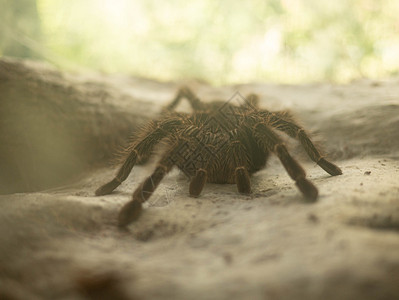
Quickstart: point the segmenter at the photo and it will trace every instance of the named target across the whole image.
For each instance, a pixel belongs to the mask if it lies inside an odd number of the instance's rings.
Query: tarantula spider
[[[296,124],[288,112],[281,111],[273,112],[258,108],[258,96],[253,94],[248,96],[242,105],[237,106],[228,102],[216,101],[204,104],[189,88],[181,88],[172,102],[164,109],[162,118],[150,122],[128,149],[129,154],[114,179],[97,189],[95,195],[102,195],[109,194],[127,178],[135,164],[144,157],[148,157],[155,146],[162,141],[165,145],[166,150],[160,159],[154,171],[134,192],[131,201],[124,205],[119,214],[118,221],[119,226],[125,226],[134,221],[141,215],[142,205],[152,194],[166,174],[175,166],[181,170],[190,177],[189,194],[194,197],[199,196],[206,182],[236,184],[239,193],[246,194],[251,193],[250,175],[264,167],[270,153],[276,154],[289,175],[308,201],[316,201],[318,194],[318,190],[305,176],[305,172],[296,160],[292,158],[283,142],[275,130],[281,131],[291,137],[298,139],[311,159],[332,176],[343,174],[341,169],[324,158],[314,145],[303,128]],[[193,110],[192,114],[175,112],[174,109],[184,97],[188,100]]]

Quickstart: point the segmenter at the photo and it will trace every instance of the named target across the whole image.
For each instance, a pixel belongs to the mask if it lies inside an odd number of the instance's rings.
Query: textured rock
[[[2,166],[0,172],[0,193],[5,193],[40,190],[62,184],[80,174],[85,170],[109,157],[127,138],[137,125],[154,113],[151,103],[141,101],[126,90],[119,89],[117,85],[107,81],[99,76],[94,78],[64,74],[43,64],[16,60],[2,59],[0,63],[0,158]],[[118,100],[118,105],[113,104]]]
[[[399,299],[399,167],[398,126],[399,86],[397,80],[382,82],[363,81],[344,86],[327,85],[291,86],[263,85],[248,85],[217,88],[193,84],[194,88],[205,101],[213,98],[228,99],[237,91],[244,95],[250,92],[260,93],[262,107],[292,110],[307,128],[316,133],[315,140],[323,142],[326,151],[343,170],[343,176],[331,177],[308,159],[292,140],[287,141],[291,151],[303,165],[309,177],[319,189],[320,197],[316,204],[307,204],[277,159],[272,157],[267,168],[252,176],[253,193],[249,196],[238,195],[235,185],[207,184],[199,198],[188,198],[188,181],[176,170],[169,173],[146,204],[141,218],[124,232],[116,227],[117,212],[141,181],[152,171],[155,162],[135,167],[129,178],[111,195],[94,197],[94,189],[114,176],[115,168],[94,169],[72,186],[44,192],[0,196],[0,294],[15,299],[84,299],[101,294],[106,299],[230,299]],[[177,86],[133,79],[100,77],[91,83],[100,88],[104,81],[149,103],[164,103],[173,96]],[[112,105],[126,112],[141,113],[128,105],[115,96]]]

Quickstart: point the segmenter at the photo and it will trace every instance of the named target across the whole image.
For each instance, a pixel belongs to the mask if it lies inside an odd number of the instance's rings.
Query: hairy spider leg
[[[134,221],[138,219],[141,214],[142,210],[142,203],[148,200],[160,183],[166,174],[171,170],[174,165],[173,159],[170,159],[173,151],[168,151],[162,158],[151,175],[145,179],[135,191],[132,196],[132,200],[125,204],[120,211],[118,217],[118,224],[120,227],[124,227],[128,225]]]
[[[245,101],[244,106],[251,107],[257,109],[258,109],[259,105],[259,96],[256,94],[248,94],[246,98],[246,103]]]
[[[174,99],[173,100],[166,108],[167,111],[172,111],[180,102],[183,98],[186,98],[194,111],[196,111],[202,108],[202,104],[201,100],[197,97],[195,95],[188,87],[183,87],[178,90],[178,91]]]
[[[150,123],[149,128],[145,133],[143,137],[136,142],[132,147],[128,156],[118,171],[116,176],[109,182],[103,185],[95,191],[95,195],[105,195],[110,193],[122,183],[129,175],[132,169],[136,163],[139,156],[147,153],[152,151],[152,150],[162,139],[166,137],[170,134],[175,131],[176,128],[182,124],[182,120],[178,118],[171,118],[160,121],[159,124],[154,122]]]
[[[246,149],[243,142],[246,140],[245,135],[245,131],[242,130],[242,128],[238,128],[230,133],[231,137],[231,142],[227,145],[227,149],[228,153],[227,157],[231,158],[231,163],[234,167],[234,172],[235,180],[237,187],[239,193],[244,194],[250,194],[251,190],[250,177],[248,171],[249,160],[248,153],[248,149]]]
[[[318,191],[316,187],[310,181],[306,179],[306,174],[304,170],[294,158],[292,158],[287,149],[280,139],[266,124],[260,122],[254,125],[254,135],[259,145],[266,151],[270,151],[276,154],[280,160],[289,175],[295,182],[300,191],[303,193],[307,200],[312,201],[316,201],[318,195]]]
[[[341,175],[342,171],[339,167],[325,159],[320,153],[303,128],[293,122],[286,119],[288,117],[287,113],[283,112],[279,112],[273,113],[267,112],[271,125],[275,128],[282,131],[291,137],[298,139],[305,150],[309,157],[328,173],[333,176]]]

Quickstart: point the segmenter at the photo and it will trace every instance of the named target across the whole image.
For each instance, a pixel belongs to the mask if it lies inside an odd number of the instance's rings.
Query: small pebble
[[[308,216],[308,220],[314,223],[318,223],[319,222],[319,218],[317,217],[318,216],[312,213],[309,213]]]
[[[371,171],[368,171],[364,172],[364,175],[370,175],[371,173]]]

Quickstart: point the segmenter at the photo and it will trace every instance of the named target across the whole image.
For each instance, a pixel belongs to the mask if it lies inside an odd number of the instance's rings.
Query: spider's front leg
[[[257,140],[258,144],[267,151],[270,151],[276,154],[280,160],[290,177],[294,180],[296,184],[299,189],[309,201],[316,201],[318,196],[318,191],[316,187],[306,178],[306,174],[304,170],[294,158],[292,158],[287,149],[280,139],[266,124],[260,122],[253,125],[254,135]]]
[[[182,119],[178,117],[170,117],[172,118],[167,118],[159,122],[159,124],[154,122],[150,123],[149,128],[145,131],[143,135],[131,148],[130,152],[128,156],[119,170],[116,176],[109,182],[103,185],[95,191],[95,195],[97,196],[109,194],[123,182],[128,177],[138,158],[142,154],[146,154],[151,152],[155,145],[159,143],[161,139],[165,138],[169,134],[182,124]]]
[[[171,158],[175,149],[171,149],[173,150],[165,154],[160,161],[152,174],[148,177],[145,180],[135,191],[132,196],[132,200],[125,204],[120,211],[118,218],[118,224],[120,227],[124,227],[128,225],[134,221],[138,219],[141,214],[142,210],[142,203],[148,200],[160,183],[166,174],[171,170],[174,165],[174,159]]]
[[[328,173],[333,176],[342,175],[342,170],[337,166],[323,157],[313,143],[304,129],[293,122],[292,119],[287,112],[280,112],[272,113],[266,112],[269,116],[271,123],[271,125],[277,129],[282,131],[294,138],[298,139],[310,158],[315,162],[323,169]]]

